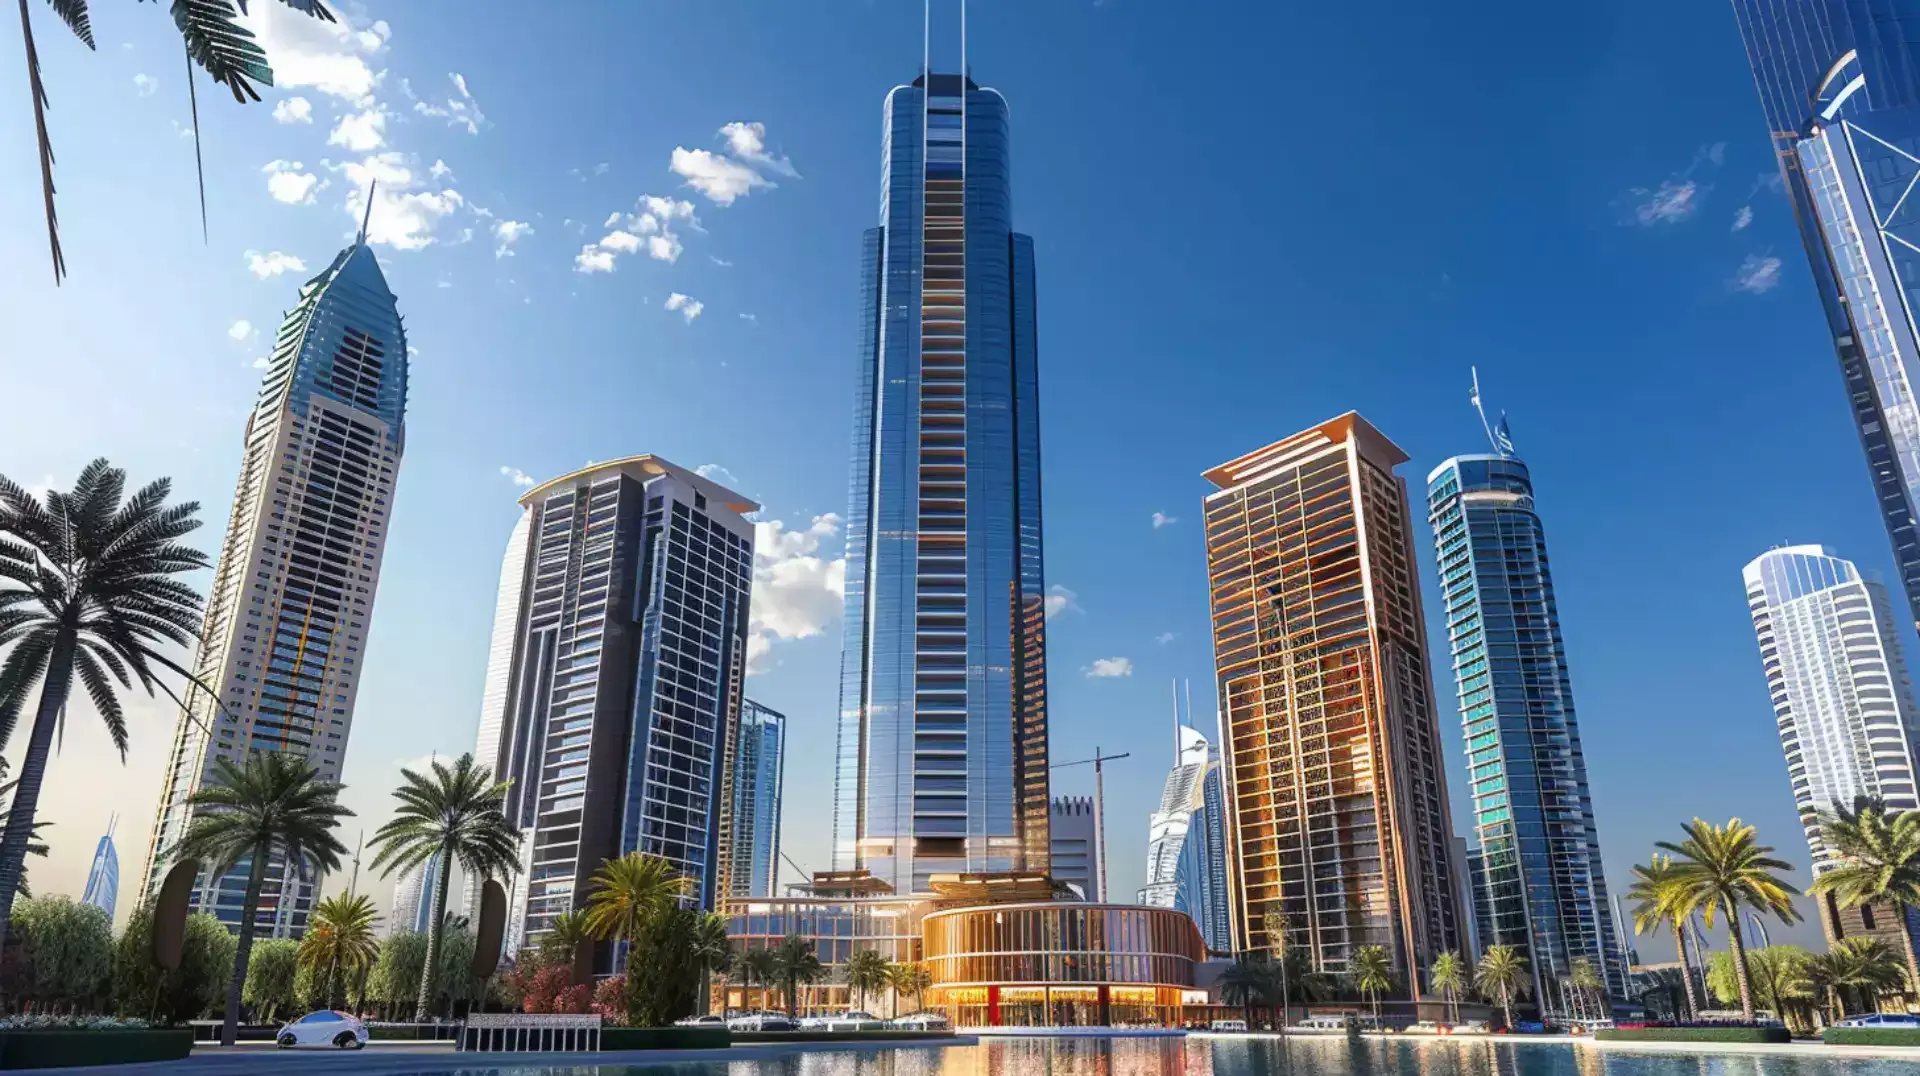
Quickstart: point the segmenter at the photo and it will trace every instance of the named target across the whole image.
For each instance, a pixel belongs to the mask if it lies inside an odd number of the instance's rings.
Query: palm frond
[[[95,42],[91,26],[87,0],[49,0],[50,6],[80,40],[90,49],[96,49]]]
[[[335,17],[327,8],[321,0],[281,0],[284,5],[325,22],[332,22],[336,21]],[[243,12],[246,10],[244,0],[242,0],[241,7]]]
[[[191,58],[216,81],[228,87],[237,102],[259,101],[259,94],[254,84],[272,86],[273,77],[264,52],[253,40],[254,35],[236,22],[237,11],[230,0],[174,0],[171,12]]]
[[[55,190],[53,179],[54,156],[46,126],[46,113],[49,103],[42,76],[28,8],[27,0],[18,0],[34,115],[37,142],[42,181],[44,206],[55,281],[57,287],[65,276],[64,258],[61,246],[54,200]]]

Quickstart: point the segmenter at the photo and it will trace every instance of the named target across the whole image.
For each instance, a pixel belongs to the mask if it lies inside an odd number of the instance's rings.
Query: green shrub
[[[0,1068],[6,1070],[131,1064],[185,1059],[192,1052],[193,1032],[187,1029],[158,1030],[90,1030],[70,1031],[44,1030],[0,1032]]]
[[[1827,1044],[1836,1045],[1902,1046],[1920,1047],[1920,1028],[1867,1027],[1841,1028],[1827,1028],[1822,1037]]]
[[[600,1048],[605,1051],[657,1050],[666,1049],[721,1049],[731,1045],[732,1037],[727,1029],[712,1027],[654,1027],[650,1028],[606,1028],[601,1031]]]
[[[1791,1035],[1784,1027],[1675,1027],[1669,1028],[1612,1029],[1596,1031],[1595,1038],[1599,1041],[1623,1041],[1758,1043],[1791,1043]]]

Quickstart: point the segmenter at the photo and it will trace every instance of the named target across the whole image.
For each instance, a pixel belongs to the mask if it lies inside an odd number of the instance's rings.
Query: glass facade
[[[188,802],[221,757],[237,763],[253,751],[293,752],[306,758],[325,781],[340,781],[405,436],[409,352],[397,302],[372,251],[362,240],[340,252],[325,270],[305,283],[275,336],[262,385],[247,426],[235,500],[209,591],[194,675],[218,695],[194,691],[177,724],[142,882],[143,900],[157,888],[171,863],[163,854],[183,836],[191,817]],[[320,878],[303,878],[276,852],[267,870],[255,926],[263,936],[298,937],[304,930]],[[192,902],[237,929],[250,865],[244,861],[222,877],[203,877]]]
[[[1137,900],[1143,905],[1175,908],[1191,916],[1209,949],[1222,953],[1232,951],[1226,859],[1225,820],[1226,807],[1220,753],[1197,729],[1183,723],[1177,727],[1179,748],[1175,767],[1169,774],[1160,804],[1150,817],[1146,885],[1139,890]]]
[[[521,500],[530,515],[523,596],[516,617],[514,656],[500,738],[501,778],[513,781],[509,815],[530,848],[522,910],[524,944],[535,944],[557,915],[580,907],[601,861],[637,850],[666,859],[695,882],[697,903],[705,908],[730,890],[732,785],[740,724],[754,530],[742,516],[759,506],[711,481],[651,455],[599,464],[533,488]]]
[[[901,893],[926,892],[932,874],[1045,869],[1049,852],[1044,619],[1033,254],[1031,240],[1012,231],[1007,105],[999,93],[960,75],[928,74],[890,92],[884,109],[880,222],[863,237],[861,321],[848,523],[848,555],[834,825],[835,869],[866,869]]]
[[[1479,859],[1470,872],[1479,944],[1513,945],[1527,952],[1536,998],[1549,1018],[1571,1016],[1574,1002],[1563,986],[1574,960],[1584,959],[1602,972],[1612,998],[1628,997],[1627,971],[1614,931],[1546,546],[1527,466],[1516,457],[1490,455],[1449,458],[1428,476],[1428,514],[1435,536],[1440,583],[1463,728]]]
[[[1913,308],[1920,289],[1920,201],[1908,197],[1920,172],[1920,32],[1920,0],[1734,0],[1733,7],[1831,335],[1911,616],[1920,618],[1920,538],[1915,529],[1916,502],[1920,500],[1920,407],[1912,388],[1920,353]]]
[[[519,617],[527,580],[527,554],[532,513],[523,509],[510,535],[502,563],[484,681],[475,754],[476,763],[489,767],[502,780],[511,768],[504,752],[505,728],[517,659]],[[507,919],[503,934],[503,952],[517,953],[523,945],[526,889],[531,868],[531,844],[522,839],[520,869],[510,878],[501,880],[508,896]],[[480,922],[480,880],[468,875],[462,902],[472,923]]]
[[[742,706],[732,787],[731,856],[727,895],[734,897],[774,897],[778,874],[786,717],[748,698]]]
[[[854,1004],[844,980],[843,968],[855,951],[874,950],[894,964],[915,964],[922,958],[921,920],[932,907],[926,900],[892,897],[866,898],[817,896],[796,896],[776,899],[728,899],[719,909],[727,916],[729,934],[739,951],[777,948],[787,935],[798,935],[814,943],[816,955],[828,971],[818,982],[802,986],[794,1008],[800,1012],[845,1010]],[[726,1003],[729,1008],[775,1008],[784,1001],[777,997],[777,984],[754,984],[737,981],[728,983]]]
[[[1218,489],[1205,503],[1212,622],[1225,760],[1231,931],[1235,950],[1304,949],[1318,971],[1343,972],[1358,946],[1384,945],[1402,973],[1417,972],[1432,955],[1459,947],[1462,936],[1447,798],[1415,566],[1407,489],[1393,471],[1407,456],[1360,416],[1350,413],[1206,472]]]
[[[109,830],[99,841],[88,874],[81,902],[102,909],[111,923],[116,910],[119,881],[119,863],[110,823]]]

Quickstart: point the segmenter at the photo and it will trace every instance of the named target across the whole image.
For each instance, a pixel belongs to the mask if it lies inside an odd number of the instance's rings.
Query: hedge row
[[[187,1029],[115,1030],[56,1030],[0,1031],[0,1069],[12,1070],[88,1066],[103,1066],[186,1059],[192,1051],[193,1033]]]
[[[727,1029],[720,1027],[677,1027],[643,1028],[609,1027],[601,1031],[599,1048],[603,1051],[628,1051],[684,1049],[720,1049],[730,1046],[734,1038]]]
[[[1790,1043],[1791,1033],[1783,1027],[1672,1027],[1667,1028],[1607,1029],[1595,1031],[1597,1041],[1614,1041],[1754,1043]]]
[[[1870,1027],[1848,1028],[1827,1028],[1822,1037],[1826,1043],[1834,1045],[1906,1046],[1920,1047],[1920,1029],[1908,1028]]]

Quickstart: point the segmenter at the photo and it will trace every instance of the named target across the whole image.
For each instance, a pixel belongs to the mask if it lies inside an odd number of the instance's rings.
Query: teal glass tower
[[[1428,476],[1428,512],[1438,548],[1440,582],[1468,755],[1468,778],[1479,847],[1468,867],[1479,945],[1508,944],[1524,950],[1534,981],[1531,994],[1548,1018],[1570,1018],[1592,1007],[1572,994],[1565,983],[1575,961],[1585,960],[1601,974],[1611,998],[1626,999],[1629,988],[1612,919],[1544,534],[1526,464],[1505,453],[1448,458]],[[1494,443],[1510,450],[1503,419]]]
[[[933,73],[924,63],[922,76],[888,93],[883,113],[881,220],[863,239],[860,336],[851,475],[834,831],[835,869],[866,870],[898,892],[924,892],[935,873],[1045,871],[1050,853],[1034,257],[1032,239],[1013,231],[1008,106],[1001,94],[962,74]]]
[[[1920,0],[1732,0],[1735,18],[1750,61],[1768,130],[1819,295],[1910,615],[1920,618],[1920,413],[1913,386],[1920,373],[1920,336],[1913,311],[1920,298],[1920,200],[1910,196],[1920,172],[1920,13]]]

